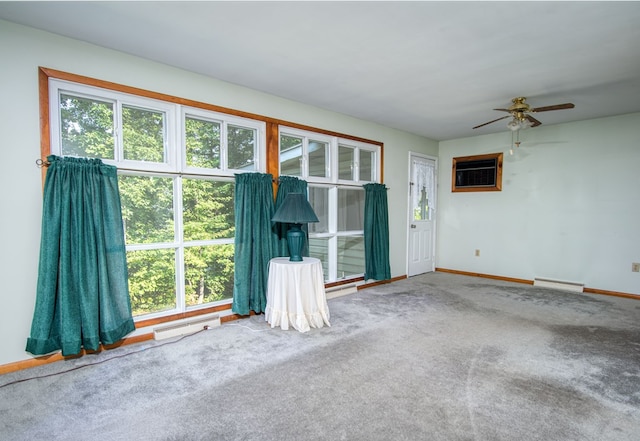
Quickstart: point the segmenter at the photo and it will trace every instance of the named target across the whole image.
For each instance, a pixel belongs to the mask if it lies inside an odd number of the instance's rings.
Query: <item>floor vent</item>
[[[326,289],[326,298],[331,299],[355,293],[357,292],[357,287],[355,283],[345,285],[340,285],[329,288]]]
[[[574,292],[583,292],[584,286],[583,284],[571,282],[553,280],[549,279],[535,278],[533,285],[539,287],[571,291]]]
[[[183,335],[194,333],[201,330],[220,326],[220,319],[217,314],[203,317],[199,317],[192,319],[187,319],[178,323],[156,328],[154,330],[154,340],[160,340]]]

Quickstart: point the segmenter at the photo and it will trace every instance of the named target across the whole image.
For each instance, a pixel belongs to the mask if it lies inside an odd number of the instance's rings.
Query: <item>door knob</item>
[[[416,228],[416,225],[415,224],[411,224],[411,228],[414,229]]]

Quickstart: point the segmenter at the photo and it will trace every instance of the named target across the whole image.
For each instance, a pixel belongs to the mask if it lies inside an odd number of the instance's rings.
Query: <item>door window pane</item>
[[[176,309],[175,249],[155,249],[149,250],[127,251],[128,276],[132,311],[134,316]]]
[[[203,168],[218,169],[221,167],[220,152],[220,141],[221,123],[214,121],[208,121],[186,116],[185,121],[186,165]]]
[[[412,164],[411,189],[411,204],[414,221],[427,220],[431,220],[433,211],[435,207],[435,191],[431,183],[435,182],[435,164],[430,161],[413,159]]]
[[[352,189],[338,188],[338,205],[337,210],[338,220],[337,227],[338,231],[359,231],[364,229],[364,224],[363,220],[364,212],[364,190],[356,189]]]
[[[339,179],[346,180],[353,180],[354,153],[354,149],[350,147],[339,146],[338,151],[338,165]]]
[[[222,239],[233,238],[235,231],[234,208],[234,182],[215,181],[200,179],[183,179],[183,229],[185,241]]]
[[[143,244],[159,242],[173,242],[175,237],[174,229],[173,204],[173,179],[150,176],[134,176],[120,175],[118,183],[121,197],[122,211],[126,242],[128,245],[135,244]]]
[[[302,138],[285,135],[280,135],[280,174],[292,176],[301,176],[302,174],[301,162],[302,158]]]
[[[185,295],[186,307],[195,306],[203,304],[232,298],[233,294],[234,274],[234,244],[229,244],[218,245],[187,247],[184,252],[185,270]]]
[[[328,168],[327,170],[329,148],[328,143],[324,142],[309,140],[308,145],[308,156],[309,166],[308,175],[312,177],[328,177]]]
[[[237,170],[252,171],[256,169],[255,160],[256,130],[232,125],[227,125],[228,168]]]
[[[131,160],[164,163],[168,161],[166,159],[165,138],[165,120],[163,112],[154,111],[122,105],[123,155],[125,160]]]
[[[114,103],[106,101],[102,101],[92,98],[82,98],[64,94],[60,94],[60,119],[61,155],[108,159],[114,159]]]
[[[364,273],[364,240],[363,236],[342,236],[337,238],[338,257],[337,258],[337,278],[344,278],[347,276],[355,275]]]

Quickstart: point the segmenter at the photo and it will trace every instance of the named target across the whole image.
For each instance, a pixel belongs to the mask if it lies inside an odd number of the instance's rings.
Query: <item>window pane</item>
[[[354,149],[350,147],[339,146],[338,161],[339,179],[348,180],[353,180],[353,163]]]
[[[123,134],[123,153],[124,159],[151,162],[158,162],[162,163],[166,162],[164,136],[165,132],[164,123],[164,113],[150,110],[126,106],[122,106]]]
[[[337,248],[338,248],[337,269],[337,278],[343,278],[364,273],[364,238],[361,236],[349,236],[347,237],[338,237]]]
[[[227,126],[228,154],[228,168],[233,169],[247,171],[251,171],[256,169],[255,164],[255,156],[256,130],[230,125]]]
[[[174,242],[173,195],[173,179],[148,176],[133,176],[119,175],[119,183],[126,242],[128,244],[141,244],[159,242]]]
[[[129,279],[129,286],[132,310],[134,316],[174,309],[176,308],[175,249],[161,249],[159,250],[150,250],[128,251],[127,256]]]
[[[185,285],[186,303],[188,307],[232,298],[233,294],[234,274],[234,244],[201,246],[185,248]]]
[[[435,190],[433,186],[435,170],[435,164],[422,159],[412,159],[411,192],[410,202],[414,221],[431,220],[435,203],[434,196]]]
[[[301,176],[302,142],[302,138],[295,137],[284,135],[280,135],[280,175]]]
[[[359,168],[360,174],[359,179],[362,181],[374,181],[373,168],[373,164],[374,152],[369,151],[360,149],[359,154]]]
[[[82,98],[61,94],[60,98],[61,150],[62,155],[76,156],[107,159],[114,159],[114,116],[113,103],[94,99]]]
[[[207,240],[227,238],[233,238],[235,231],[234,208],[234,182],[215,181],[200,179],[183,179],[183,213],[184,241],[199,240]]]
[[[323,270],[324,279],[328,281],[328,263],[329,259],[328,254],[328,238],[309,238],[309,251],[310,257],[318,258],[321,262]]]
[[[187,166],[216,169],[220,169],[220,134],[221,126],[219,122],[209,121],[202,120],[190,117],[185,117],[185,124],[186,162]]]
[[[309,197],[309,201],[319,220],[317,223],[308,223],[309,233],[325,233],[329,231],[329,204],[328,200],[329,194],[329,189],[327,188],[314,187],[308,186]]]
[[[328,151],[329,153],[328,143],[317,141],[309,140],[308,144],[309,176],[318,177],[328,177],[327,163],[328,161]]]
[[[364,200],[365,195],[364,190],[356,189],[350,189],[338,188],[338,205],[337,209],[338,219],[338,231],[358,231],[363,230]]]

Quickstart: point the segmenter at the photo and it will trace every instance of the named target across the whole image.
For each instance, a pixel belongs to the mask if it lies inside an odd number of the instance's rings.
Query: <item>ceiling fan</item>
[[[530,114],[533,113],[565,109],[570,109],[575,107],[573,103],[567,103],[541,107],[533,108],[525,102],[527,98],[523,97],[517,97],[512,99],[512,105],[505,109],[504,108],[494,109],[493,110],[508,112],[509,115],[475,126],[473,130],[495,122],[508,118],[512,118],[507,125],[510,130],[515,131],[530,127],[535,127],[541,125],[542,123]]]

